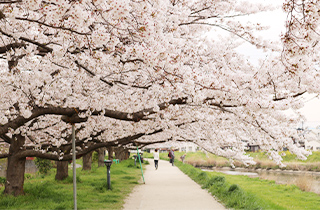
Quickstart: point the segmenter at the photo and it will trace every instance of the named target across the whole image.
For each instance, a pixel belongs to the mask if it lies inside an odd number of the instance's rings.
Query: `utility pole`
[[[77,113],[70,116],[63,116],[62,115],[61,120],[72,125],[72,152],[73,170],[73,194],[74,206],[74,210],[77,210],[77,201],[76,182],[76,152],[75,133],[75,123],[77,123],[86,122],[88,118],[81,118],[77,115],[79,114]]]

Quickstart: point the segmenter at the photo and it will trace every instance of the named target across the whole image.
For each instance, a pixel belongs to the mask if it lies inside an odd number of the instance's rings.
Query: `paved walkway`
[[[176,167],[171,165],[168,161],[159,161],[159,169],[155,171],[153,159],[149,159],[150,165],[147,165],[144,171],[145,184],[138,185],[125,201],[124,210],[225,210],[226,208],[216,201],[207,191],[203,189],[196,183]]]

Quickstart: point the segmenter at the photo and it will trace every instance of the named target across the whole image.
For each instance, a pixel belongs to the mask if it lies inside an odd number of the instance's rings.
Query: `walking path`
[[[158,170],[155,170],[153,159],[149,159],[150,165],[146,165],[146,169],[144,172],[145,183],[135,187],[133,191],[125,201],[124,210],[197,210],[225,210],[226,208],[215,200],[207,191],[203,189],[175,166],[173,166],[167,161],[160,160]]]

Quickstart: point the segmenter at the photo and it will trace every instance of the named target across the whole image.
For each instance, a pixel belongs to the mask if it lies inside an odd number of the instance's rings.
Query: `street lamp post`
[[[77,196],[76,191],[77,193],[76,186],[76,156],[75,139],[75,125],[76,124],[72,123],[72,153],[73,169],[73,186],[74,202],[74,209],[76,210],[77,208]]]
[[[104,162],[107,168],[107,180],[108,188],[110,191],[111,187],[110,172],[110,168],[112,163],[112,160],[104,160]]]
[[[65,115],[61,117],[61,120],[72,125],[72,152],[73,170],[73,190],[74,206],[74,210],[77,210],[77,199],[76,180],[76,152],[75,133],[75,123],[77,123],[86,122],[88,118],[87,117],[83,118],[79,117],[78,114],[74,114],[71,116],[67,116]]]

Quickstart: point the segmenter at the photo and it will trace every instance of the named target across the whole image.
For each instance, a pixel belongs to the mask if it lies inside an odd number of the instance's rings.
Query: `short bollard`
[[[136,166],[137,155],[132,156],[134,157],[134,165]]]
[[[111,187],[110,172],[110,168],[112,163],[112,160],[104,160],[104,162],[107,168],[107,182],[108,188],[110,191]]]

